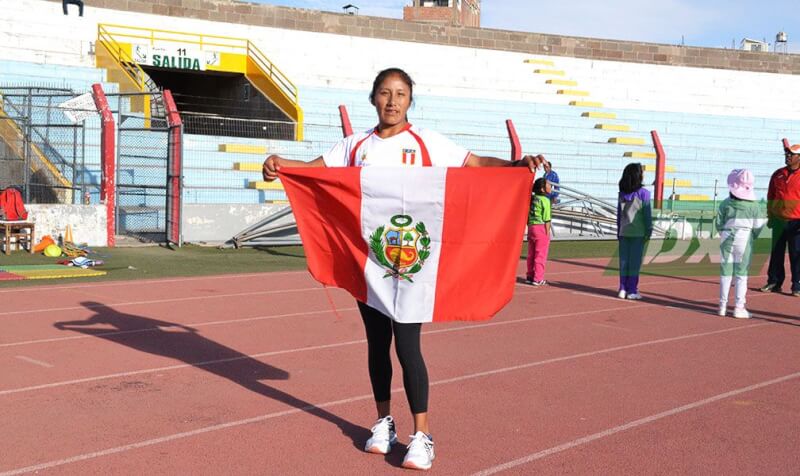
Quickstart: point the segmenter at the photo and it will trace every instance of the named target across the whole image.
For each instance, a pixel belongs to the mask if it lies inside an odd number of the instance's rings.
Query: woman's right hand
[[[262,169],[262,175],[265,181],[270,182],[276,180],[278,177],[278,172],[281,166],[281,161],[286,160],[281,157],[273,154],[267,157],[263,164]]]

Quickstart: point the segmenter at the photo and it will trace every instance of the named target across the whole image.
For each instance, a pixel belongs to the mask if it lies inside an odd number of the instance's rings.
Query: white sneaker
[[[718,310],[718,315],[722,317],[725,317],[727,313],[727,306],[725,305],[720,305],[719,309]]]
[[[740,308],[736,307],[738,308],[734,308],[732,316],[735,318],[742,319],[748,319],[752,316],[751,315],[745,308]]]
[[[632,300],[641,300],[642,298],[642,296],[638,293],[627,294],[627,299]]]
[[[365,447],[366,452],[378,454],[388,454],[391,450],[392,446],[397,443],[397,438],[393,419],[390,415],[376,421],[375,425],[371,429],[372,433],[372,437],[367,440]]]
[[[431,469],[432,463],[435,457],[433,440],[429,436],[419,430],[416,434],[411,436],[411,440],[407,447],[407,452],[402,464],[403,468],[413,469],[426,470]]]
[[[627,295],[625,290],[620,290],[618,293],[618,297],[621,299],[626,299],[626,297]]]

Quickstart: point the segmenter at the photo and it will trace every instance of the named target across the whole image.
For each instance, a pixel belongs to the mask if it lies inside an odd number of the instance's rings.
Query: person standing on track
[[[751,313],[745,308],[748,276],[754,241],[765,224],[759,203],[755,201],[754,184],[754,177],[751,171],[746,169],[734,169],[727,178],[730,194],[720,205],[715,224],[720,233],[720,249],[721,253],[720,272],[720,301],[718,315],[726,317],[728,299],[731,283],[734,282],[735,292],[735,306],[733,312],[733,318],[749,318]]]
[[[652,213],[650,201],[650,193],[643,185],[643,167],[638,163],[631,163],[626,166],[619,182],[619,189],[617,213],[617,235],[619,242],[619,255],[620,283],[618,297],[624,299],[638,300],[642,298],[638,290],[639,276],[643,258],[645,241],[649,239],[652,233]]]
[[[477,167],[524,166],[534,173],[544,159],[542,155],[534,156],[527,155],[521,161],[511,162],[492,157],[483,157],[472,153],[436,132],[413,126],[408,122],[407,113],[413,101],[413,81],[407,73],[397,68],[390,68],[380,72],[374,80],[369,99],[378,116],[378,125],[369,130],[354,134],[340,141],[324,154],[309,162],[288,159],[275,155],[268,156],[263,165],[263,176],[266,181],[276,180],[281,167],[340,167],[344,166],[413,167],[429,166],[446,167]],[[371,430],[373,435],[366,442],[365,451],[386,455],[397,441],[395,423],[391,413],[391,390],[392,368],[390,354],[391,340],[395,338],[395,349],[403,371],[404,390],[414,419],[414,431],[403,462],[403,467],[415,469],[429,469],[435,456],[428,418],[428,402],[429,384],[427,371],[420,347],[421,323],[398,323],[363,302],[357,302],[365,329],[368,345],[368,367],[378,418]]]
[[[795,144],[785,149],[785,162],[786,166],[775,171],[772,176],[769,184],[767,200],[768,226],[772,231],[772,250],[768,270],[768,283],[759,290],[763,292],[780,292],[785,276],[784,259],[786,249],[788,245],[791,279],[791,292],[793,296],[800,297],[800,144]]]

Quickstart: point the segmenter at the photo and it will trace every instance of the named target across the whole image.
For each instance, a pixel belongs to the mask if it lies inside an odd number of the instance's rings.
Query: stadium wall
[[[206,20],[217,22],[378,39],[416,42],[432,44],[600,60],[609,60],[662,65],[700,67],[789,74],[800,74],[800,55],[784,55],[772,53],[756,53],[730,49],[719,49],[576,37],[502,30],[413,23],[395,19],[343,14],[233,1],[193,0],[93,0],[87,8],[103,8],[148,14]],[[62,0],[45,0],[59,5]]]
[[[30,216],[34,217],[36,226],[36,238],[37,242],[42,236],[49,235],[55,240],[59,236],[65,233],[67,225],[71,225],[74,242],[80,244],[85,243],[91,246],[106,246],[108,235],[106,229],[106,210],[104,205],[63,205],[25,204]]]
[[[229,240],[237,233],[284,207],[284,205],[245,204],[185,204],[183,208],[182,220],[183,240],[187,242],[203,244],[215,244]]]

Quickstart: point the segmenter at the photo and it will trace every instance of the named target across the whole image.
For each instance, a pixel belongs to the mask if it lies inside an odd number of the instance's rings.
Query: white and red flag
[[[359,167],[318,168],[282,168],[280,176],[293,210],[311,274],[321,283],[342,288],[361,301],[399,322],[417,323],[461,320],[470,321],[489,319],[512,299],[533,178],[527,168]]]

